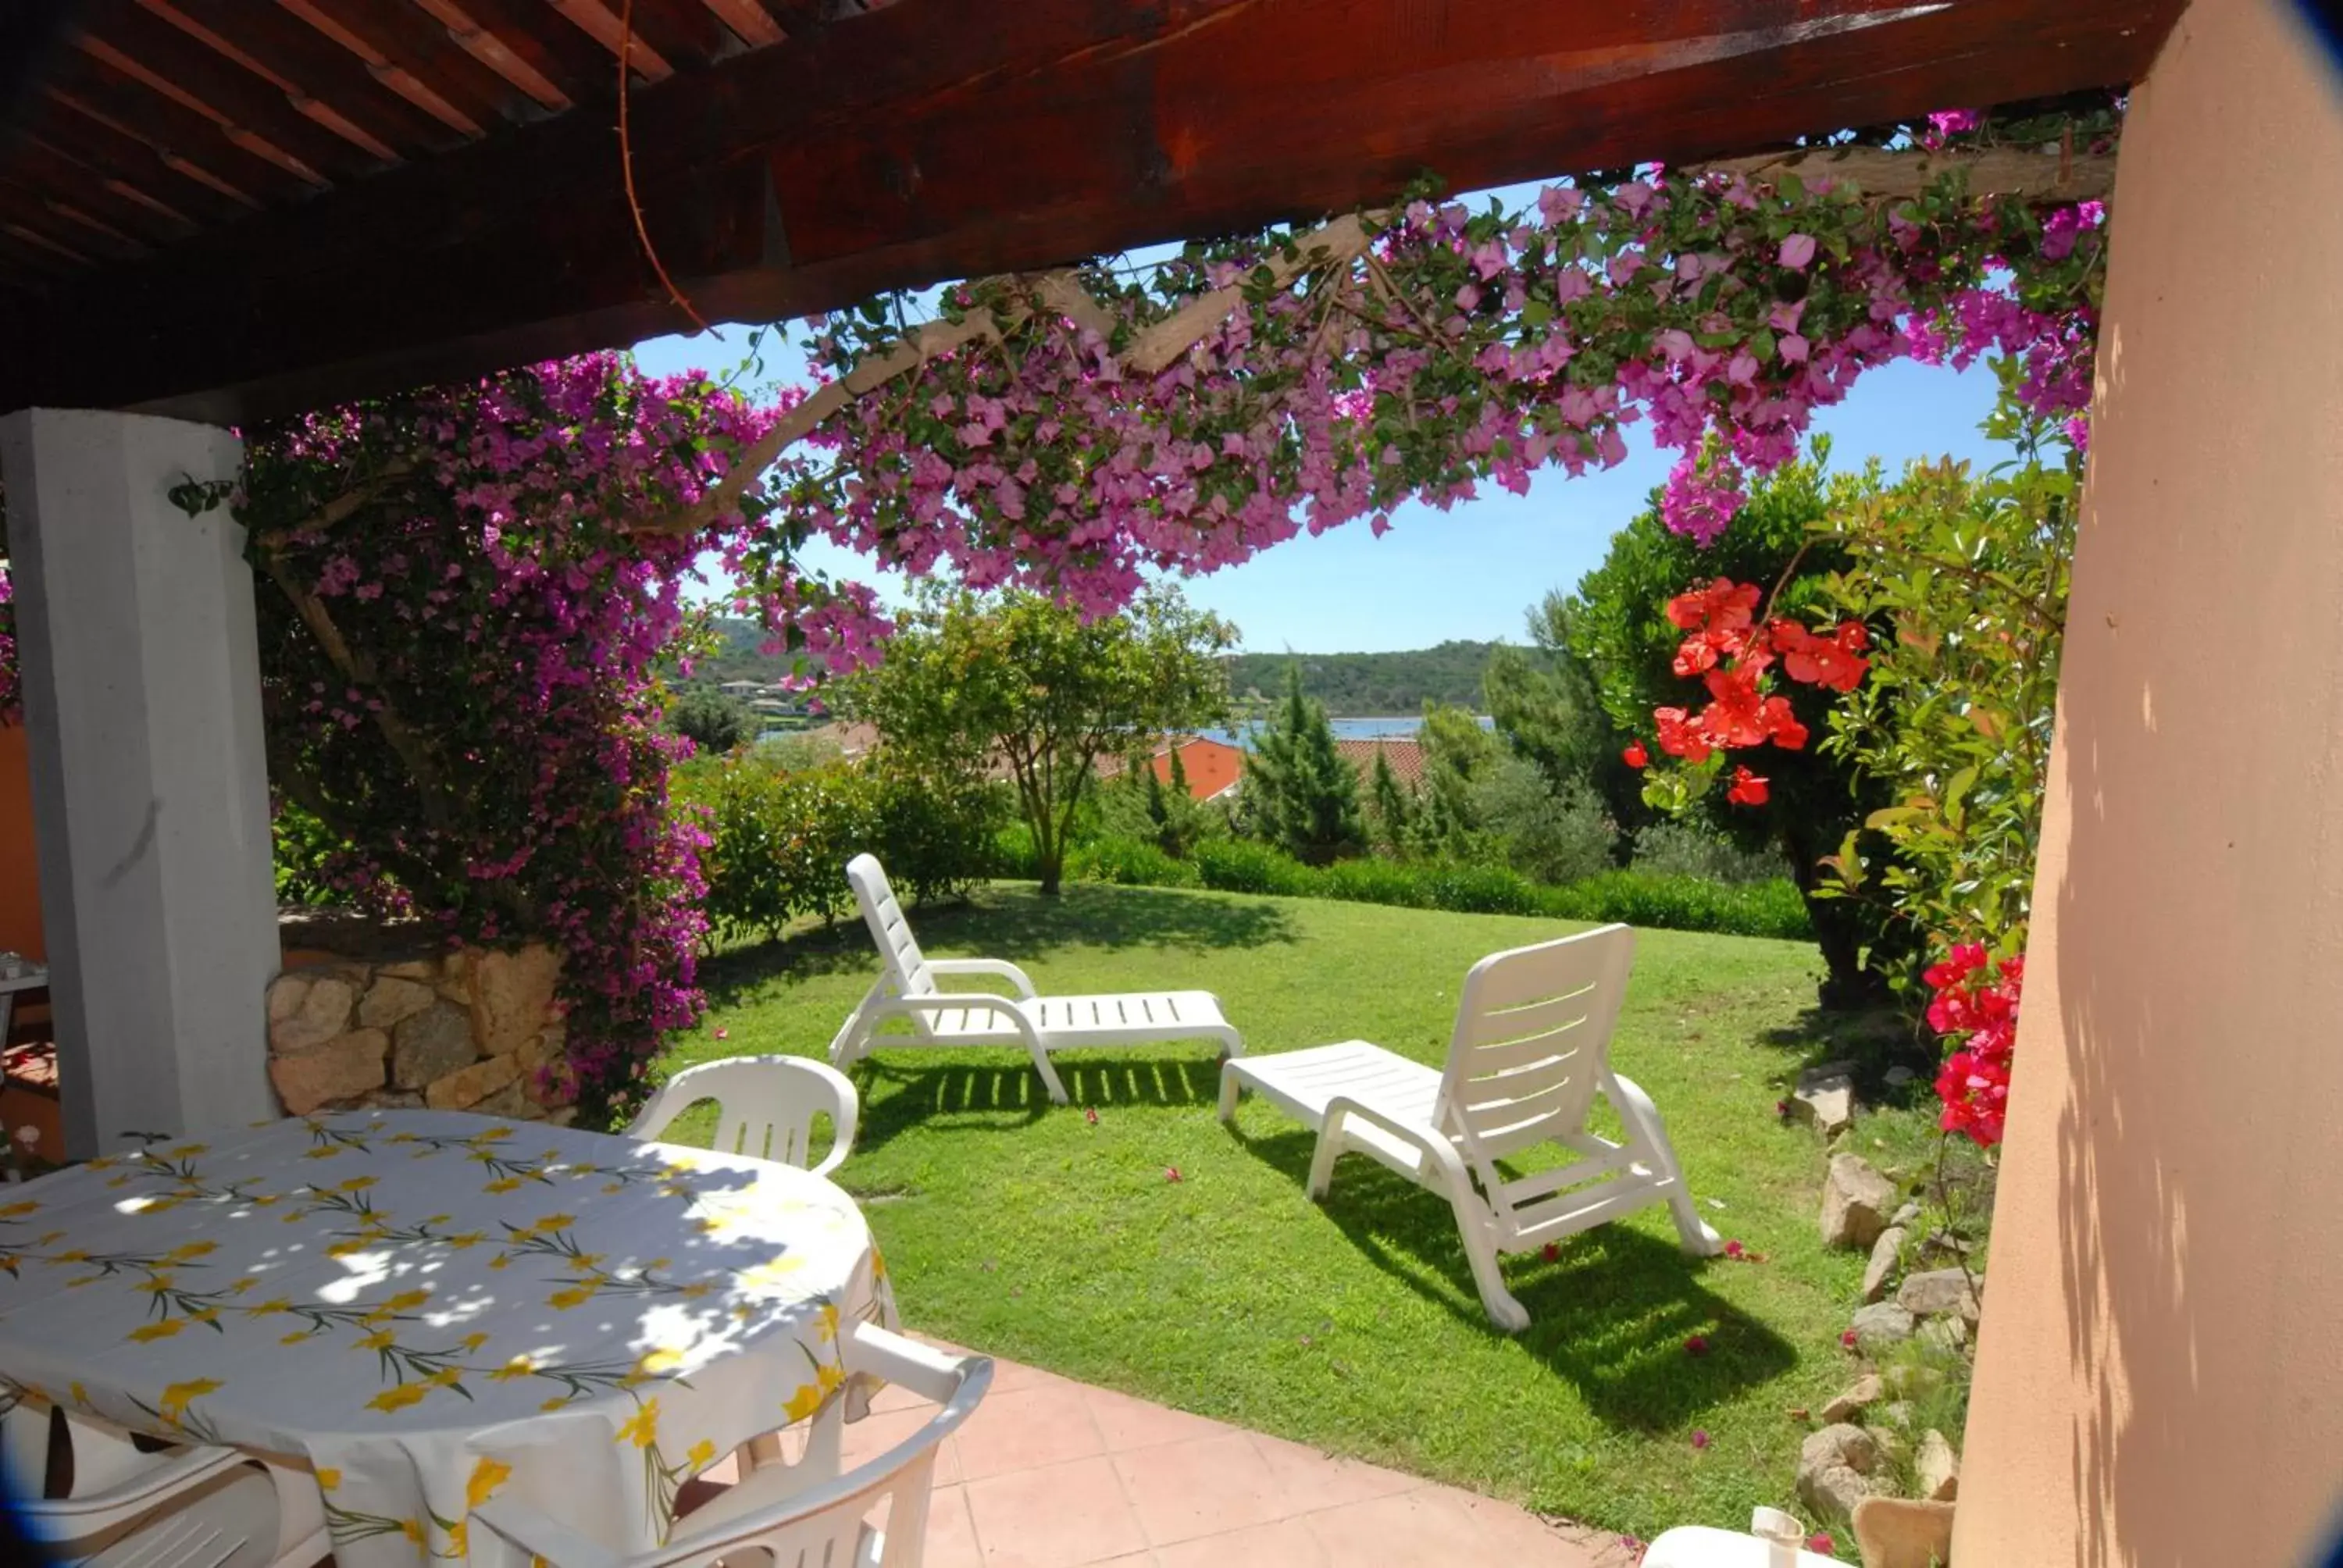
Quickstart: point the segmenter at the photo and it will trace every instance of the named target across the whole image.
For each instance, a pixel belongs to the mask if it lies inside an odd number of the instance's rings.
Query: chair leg
[[[1221,1070],[1218,1111],[1219,1119],[1225,1124],[1232,1123],[1238,1106],[1242,1085],[1225,1061]]]
[[[1498,1249],[1486,1215],[1476,1195],[1451,1191],[1449,1195],[1477,1290],[1486,1313],[1496,1327],[1506,1333],[1519,1333],[1530,1325],[1530,1313],[1505,1288],[1499,1264]]]
[[[1048,1050],[1036,1043],[1030,1048],[1030,1054],[1043,1082],[1051,1101],[1053,1104],[1063,1105],[1069,1103],[1069,1096],[1051,1061]]]
[[[1617,1092],[1609,1095],[1627,1129],[1634,1156],[1652,1170],[1655,1181],[1667,1186],[1667,1200],[1684,1252],[1695,1257],[1714,1256],[1722,1251],[1725,1243],[1719,1234],[1700,1217],[1664,1122],[1649,1096],[1629,1079],[1614,1076]]]
[[[1314,1147],[1305,1191],[1308,1197],[1314,1201],[1323,1201],[1330,1191],[1333,1167],[1345,1147],[1342,1129],[1342,1118],[1340,1111],[1329,1114],[1322,1123]]]

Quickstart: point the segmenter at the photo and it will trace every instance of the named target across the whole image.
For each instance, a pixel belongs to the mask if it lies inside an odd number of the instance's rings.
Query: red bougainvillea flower
[[[713,1038],[719,1041],[729,1040],[729,1029],[722,1027],[718,1027],[713,1031]]]
[[[1692,721],[1686,710],[1681,708],[1658,708],[1654,714],[1658,743],[1664,752],[1695,765],[1706,760],[1715,748],[1700,727]]]
[[[1729,1240],[1725,1243],[1724,1255],[1730,1260],[1740,1261],[1745,1255],[1745,1246],[1739,1240]]]
[[[1772,646],[1783,655],[1785,669],[1793,679],[1844,692],[1854,690],[1868,668],[1868,662],[1861,651],[1868,646],[1867,633],[1859,622],[1844,622],[1828,637],[1815,635],[1792,620],[1775,620],[1767,628]]]
[[[1710,1343],[1704,1336],[1698,1334],[1694,1334],[1687,1337],[1684,1344],[1684,1351],[1689,1355],[1698,1357],[1706,1355],[1710,1350]]]
[[[1648,752],[1641,739],[1631,741],[1622,753],[1623,761],[1632,769],[1640,770],[1648,767],[1650,759]]]
[[[1835,1542],[1830,1533],[1818,1532],[1810,1536],[1805,1543],[1807,1549],[1819,1554],[1833,1555],[1835,1550]]]
[[[1736,766],[1732,782],[1726,792],[1726,798],[1732,803],[1755,807],[1765,804],[1769,799],[1769,782],[1766,778],[1755,775],[1745,766]]]
[[[1844,1348],[1852,1350],[1857,1347],[1858,1338],[1854,1329],[1850,1328],[1843,1332],[1839,1341]]]
[[[1095,1108],[1085,1108],[1085,1119],[1088,1123],[1093,1125],[1097,1124],[1099,1118]]]
[[[1936,993],[1926,1015],[1931,1027],[1947,1038],[1953,1047],[1934,1085],[1943,1105],[1940,1128],[1965,1135],[1982,1147],[1996,1145],[2004,1137],[2010,1074],[2024,971],[2022,954],[1992,965],[1981,942],[1954,943],[1942,960],[1926,969],[1923,978]]]
[[[1558,1243],[1550,1241],[1542,1247],[1541,1253],[1543,1260],[1548,1262],[1559,1261],[1560,1253]]]
[[[1691,589],[1669,600],[1665,611],[1671,623],[1686,631],[1745,628],[1751,627],[1763,595],[1755,584],[1736,584],[1721,576],[1704,587]]]
[[[1691,1434],[1690,1439],[1691,1446],[1697,1451],[1704,1451],[1710,1446],[1711,1441],[1710,1434],[1704,1429],[1695,1429]]]
[[[1182,1173],[1176,1166],[1167,1166],[1164,1171],[1164,1178],[1167,1182],[1176,1183],[1182,1181]]]

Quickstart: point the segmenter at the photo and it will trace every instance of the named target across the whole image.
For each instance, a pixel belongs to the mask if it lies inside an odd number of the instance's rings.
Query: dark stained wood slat
[[[81,269],[74,263],[45,246],[19,236],[5,225],[0,225],[0,313],[10,308],[9,290],[14,287],[27,297],[17,303],[37,310],[54,285]]]
[[[277,85],[226,57],[130,0],[96,0],[79,15],[87,39],[116,51],[226,121],[258,136],[331,179],[339,180],[384,166],[382,159],[295,108]]]
[[[382,59],[400,68],[483,131],[543,117],[541,108],[518,87],[468,53],[450,36],[444,25],[404,0],[305,0],[307,7],[359,41]]]
[[[975,9],[911,1],[636,95],[635,143],[648,222],[667,266],[710,319],[766,319],[840,306],[879,288],[1056,263],[1082,255],[1380,201],[1427,168],[1466,188],[1584,169],[1744,151],[1816,130],[2130,80],[2151,58],[2180,0],[2072,0],[2054,9],[2007,0],[1899,6],[1887,0],[1555,0],[1536,6],[1483,7],[1423,0],[1192,0],[1171,9],[1065,0]],[[29,319],[0,325],[51,349],[0,365],[0,407],[33,400],[143,406],[228,419],[674,330],[683,318],[652,277],[634,240],[607,121],[581,112],[189,241],[158,264],[97,274]]]
[[[767,46],[782,42],[786,35],[779,22],[759,0],[702,0],[709,8],[716,12],[727,28],[751,48]]]
[[[622,35],[622,18],[617,4],[606,4],[604,0],[546,0],[555,11],[591,40],[602,46],[615,63]],[[649,85],[670,78],[676,67],[659,53],[639,26],[633,32],[633,44],[629,57],[639,80]]]
[[[63,150],[199,226],[243,216],[250,204],[240,202],[169,164],[155,147],[113,125],[87,116],[54,98],[45,97],[24,109],[25,127],[53,147]]]
[[[93,213],[127,232],[152,241],[176,240],[194,233],[196,226],[183,215],[163,210],[152,198],[135,194],[104,172],[32,136],[19,136],[0,155],[0,166],[5,166],[15,176],[49,198],[67,200],[87,206]]]
[[[637,34],[679,70],[689,70],[740,52],[744,45],[701,0],[632,0],[631,23]],[[622,12],[627,0],[601,0],[613,12]]]
[[[152,247],[136,236],[92,213],[86,205],[76,205],[0,173],[0,207],[13,219],[65,246],[98,256],[126,260],[148,252]]]
[[[323,176],[310,170],[307,178],[236,141],[218,124],[101,59],[79,53],[58,63],[49,75],[50,87],[96,111],[169,155],[184,159],[256,199],[289,198],[312,194],[323,185]]]
[[[452,0],[455,5],[574,102],[581,104],[607,99],[615,92],[615,66],[611,54],[553,10],[547,0]]]
[[[59,247],[94,261],[128,258],[143,248],[126,242],[118,235],[87,227],[76,222],[54,201],[0,176],[0,211],[5,220],[45,245]]]
[[[170,20],[174,12],[212,36],[227,42],[296,95],[296,100],[312,98],[397,155],[450,150],[469,139],[377,80],[358,58],[270,0],[146,0]]]

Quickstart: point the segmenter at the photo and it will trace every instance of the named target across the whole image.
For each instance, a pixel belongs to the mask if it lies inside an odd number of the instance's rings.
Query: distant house
[[[718,689],[724,696],[743,699],[755,698],[762,694],[764,688],[760,683],[749,680],[734,680],[721,683]]]
[[[1414,737],[1395,736],[1357,739],[1337,739],[1336,751],[1357,770],[1362,789],[1372,788],[1377,755],[1383,756],[1403,789],[1418,789],[1423,782],[1425,764],[1423,748]]]
[[[1243,750],[1223,741],[1199,735],[1159,741],[1151,759],[1151,766],[1161,781],[1171,782],[1172,759],[1175,747],[1192,799],[1203,801],[1232,795],[1242,779]],[[1096,771],[1101,780],[1119,777],[1124,769],[1124,759],[1115,757],[1099,758]]]

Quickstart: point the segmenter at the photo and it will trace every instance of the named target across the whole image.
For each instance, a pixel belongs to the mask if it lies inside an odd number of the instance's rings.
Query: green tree
[[[1358,800],[1357,774],[1339,753],[1324,708],[1303,694],[1300,664],[1289,661],[1284,700],[1255,737],[1254,749],[1246,756],[1243,790],[1247,813],[1257,833],[1307,864],[1322,865],[1364,850],[1366,837]]]
[[[1749,501],[1720,540],[1707,549],[1664,528],[1656,502],[1616,535],[1603,564],[1584,578],[1561,615],[1572,650],[1592,671],[1611,732],[1605,747],[1614,750],[1639,738],[1651,744],[1652,710],[1660,706],[1700,706],[1706,699],[1699,680],[1674,673],[1674,660],[1684,634],[1665,618],[1668,599],[1720,576],[1772,590],[1774,612],[1816,620],[1829,604],[1830,578],[1854,564],[1844,542],[1826,533],[1833,501],[1823,467],[1828,446],[1818,441],[1814,458],[1788,465],[1753,488]],[[1778,846],[1810,910],[1828,971],[1822,996],[1829,1005],[1855,1005],[1882,998],[1918,950],[1916,941],[1874,909],[1831,894],[1835,879],[1825,859],[1839,854],[1870,811],[1893,804],[1889,791],[1846,759],[1812,743],[1798,751],[1769,746],[1734,757],[1769,780],[1769,800],[1756,807],[1730,804],[1719,790],[1704,791],[1687,809],[1743,850]],[[1797,717],[1817,739],[1825,733],[1835,694],[1813,686],[1783,683]]]
[[[685,692],[669,710],[669,728],[692,740],[700,752],[714,755],[729,754],[749,738],[749,717],[740,706],[719,693],[697,687]]]
[[[1634,833],[1654,817],[1642,799],[1643,777],[1623,761],[1614,726],[1604,709],[1594,668],[1572,646],[1573,628],[1580,608],[1572,596],[1557,588],[1527,612],[1528,648],[1500,645],[1493,653],[1483,681],[1484,698],[1498,734],[1514,755],[1536,766],[1559,797],[1589,792],[1618,829],[1608,850],[1614,864],[1626,865],[1634,848]]]
[[[1386,753],[1378,747],[1371,780],[1371,802],[1377,840],[1386,852],[1395,857],[1404,854],[1410,841],[1409,835],[1414,814],[1414,796],[1401,784],[1391,767]]]
[[[1008,771],[1034,847],[1042,891],[1059,891],[1069,839],[1101,755],[1142,747],[1157,735],[1207,725],[1221,717],[1228,701],[1222,656],[1236,638],[1232,627],[1189,606],[1174,588],[1151,589],[1121,615],[1092,620],[1046,596],[1020,590],[990,595],[940,588],[930,590],[888,646],[879,668],[850,683],[846,699],[852,713],[877,725],[885,746],[935,769],[981,767],[989,760]]]
[[[1478,783],[1490,773],[1500,756],[1497,742],[1469,710],[1452,705],[1426,702],[1418,736],[1423,757],[1423,779],[1414,827],[1414,846],[1424,854],[1462,860],[1483,859],[1486,849],[1474,793]]]

